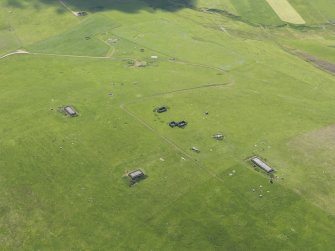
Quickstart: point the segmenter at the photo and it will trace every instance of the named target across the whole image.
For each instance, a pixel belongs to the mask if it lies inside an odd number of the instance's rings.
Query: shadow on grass
[[[141,182],[147,179],[149,177],[146,175],[143,176],[135,179],[131,179],[127,176],[128,177],[123,177],[124,183],[130,187],[132,187]]]
[[[66,4],[71,10],[76,11],[101,12],[99,11],[116,10],[130,13],[137,12],[141,10],[147,10],[151,11],[155,10],[176,11],[180,9],[186,8],[190,8],[194,6],[196,0],[63,0],[62,2]],[[19,8],[23,8],[32,7],[38,10],[47,5],[59,6],[58,13],[64,13],[64,7],[59,0],[5,0],[5,5],[8,7]]]

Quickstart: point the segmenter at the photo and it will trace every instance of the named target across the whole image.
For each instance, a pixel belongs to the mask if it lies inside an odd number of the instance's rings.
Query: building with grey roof
[[[259,158],[257,157],[253,157],[252,159],[251,157],[251,162],[260,168],[268,173],[270,173],[274,171],[274,169],[272,168],[264,162]]]
[[[129,173],[128,174],[129,177],[133,180],[139,179],[140,178],[144,176],[144,173],[140,170],[139,169],[134,171],[133,171]]]
[[[64,110],[69,116],[73,117],[78,115],[77,110],[76,112],[74,108],[70,106],[66,106],[65,108],[64,106]]]

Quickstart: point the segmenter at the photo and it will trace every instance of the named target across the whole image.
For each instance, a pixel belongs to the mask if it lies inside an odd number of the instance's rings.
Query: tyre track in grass
[[[2,56],[0,56],[0,59],[3,59],[7,57],[20,54],[33,55],[49,56],[58,57],[64,57],[76,58],[80,58],[99,59],[110,59],[116,60],[116,59],[110,56],[97,56],[79,55],[62,54],[46,53],[30,52],[23,50],[19,50],[9,53],[6,54]]]
[[[182,155],[183,160],[184,156],[193,161],[193,164],[204,172],[208,174],[209,176],[208,180],[214,179],[220,182],[226,181],[213,171],[209,170],[205,164],[189,154],[174,142],[170,139],[160,134],[152,127],[147,123],[135,114],[128,109],[125,104],[121,104],[120,109],[142,125],[162,140],[168,145],[169,145]],[[35,55],[57,57],[79,58],[84,59],[95,59],[108,60],[123,61],[125,58],[114,58],[106,56],[102,57],[82,55],[66,55],[62,54],[42,53],[32,53],[25,51],[21,53],[17,51],[15,52],[9,53],[1,57],[0,58],[1,59],[14,55],[21,54]],[[227,82],[225,83],[214,83],[206,85],[176,90],[173,90],[168,92],[155,94],[127,104],[135,103],[143,100],[175,93],[179,93],[202,89],[207,88],[218,88],[233,84],[232,82]],[[179,201],[192,189],[188,187],[180,193],[169,203],[168,203],[151,214],[148,219],[149,220],[156,218],[163,214],[165,210],[166,210]],[[221,72],[227,72],[225,70],[217,67],[208,65],[193,63],[181,60],[165,60],[171,63],[184,65],[192,67],[196,67],[213,70]],[[143,225],[141,226],[147,227],[147,225]]]
[[[174,142],[168,138],[164,136],[159,134],[157,131],[144,121],[133,113],[127,108],[125,104],[122,104],[118,107],[122,110],[149,130],[155,134],[168,144],[174,148],[179,152],[196,163],[196,165],[216,179],[223,182],[224,180],[215,173],[207,169],[204,164],[202,164],[195,158],[186,152]],[[66,55],[62,54],[40,53],[32,53],[25,51],[14,51],[16,52],[9,53],[1,57],[0,58],[1,59],[8,57],[12,55],[21,54],[36,55],[47,56],[79,58],[102,59],[107,60],[105,59],[110,59],[119,60],[114,58],[108,57],[100,57],[80,55]],[[143,98],[139,101],[143,101],[145,99],[162,96],[173,93],[184,92],[200,89],[209,88],[216,88],[229,85],[231,82],[227,83],[212,84],[201,86],[170,91],[168,92],[156,94]],[[172,61],[172,62],[190,66],[203,68],[225,72],[225,70],[213,66],[191,63],[184,61]],[[129,104],[134,103],[138,101],[127,103]],[[123,59],[119,59],[120,61],[125,60]]]
[[[181,148],[171,140],[164,136],[159,134],[158,132],[147,123],[143,120],[130,111],[125,105],[126,104],[121,104],[119,107],[126,113],[133,118],[142,124],[142,125],[155,134],[165,141],[167,143],[173,147],[178,151],[187,157],[194,160],[194,158],[190,155],[187,153]]]
[[[114,52],[115,54],[115,49],[114,49],[111,56],[96,56],[80,55],[62,54],[48,53],[30,52],[23,50],[19,50],[14,52],[8,53],[2,56],[0,56],[0,60],[10,56],[20,54],[34,55],[47,56],[62,57],[77,58],[98,59],[102,59],[106,60],[107,59],[117,61],[123,61],[132,58],[117,58],[113,57]],[[180,60],[176,59],[177,60],[171,60],[169,59],[161,62],[167,62],[176,64],[180,64],[190,66],[197,67],[214,70],[225,73],[227,73],[227,71],[221,68],[204,64],[192,63],[184,60]]]
[[[186,152],[180,147],[178,145],[168,138],[160,134],[153,128],[148,124],[140,118],[126,108],[124,104],[120,104],[120,109],[124,111],[126,113],[131,117],[137,121],[143,126],[149,130],[164,141],[169,145],[171,146],[180,153],[185,156],[191,160],[193,160],[196,166],[203,170],[207,173],[212,177],[224,183],[224,179],[220,177],[215,173],[207,169],[205,165],[192,156]]]
[[[31,51],[30,55],[36,55],[47,56],[64,57],[78,58],[82,58],[99,59],[114,59],[114,58],[107,56],[96,56],[80,55],[63,54],[44,53],[32,52]]]
[[[24,50],[19,50],[5,54],[1,56],[0,55],[0,59],[3,59],[9,57],[13,55],[24,54],[30,54],[30,53]]]
[[[173,56],[167,54],[167,53],[151,48],[149,48],[131,40],[121,36],[114,34],[113,35],[118,38],[135,44],[142,48],[144,48],[157,53],[168,58],[170,58],[164,62],[169,62],[171,63],[187,65],[197,67],[214,70],[224,73],[227,73],[227,70],[223,69],[222,68],[210,65],[197,63],[193,63],[189,61],[173,57]],[[38,55],[64,57],[80,58],[101,59],[110,59],[122,61],[127,59],[129,58],[117,58],[113,57],[113,56],[115,52],[115,48],[110,45],[105,41],[98,39],[108,45],[110,48],[114,48],[111,50],[113,51],[107,52],[111,54],[110,56],[99,56],[77,55],[63,54],[49,53],[27,52],[25,53],[27,54],[34,55]],[[1,59],[8,56],[13,55],[19,53],[10,53],[0,58]],[[58,0],[62,3],[64,1]]]
[[[171,146],[180,153],[190,159],[194,161],[195,165],[206,172],[212,177],[220,181],[220,182],[224,182],[224,179],[220,177],[214,172],[209,170],[202,161],[200,161],[191,155],[189,154],[174,142],[170,139],[162,135],[156,131],[156,130],[143,120],[134,113],[129,110],[126,106],[127,105],[137,103],[151,98],[158,97],[166,95],[173,93],[177,93],[184,92],[201,89],[210,88],[215,88],[229,85],[231,82],[227,83],[217,84],[211,84],[202,86],[187,88],[176,90],[171,91],[163,93],[155,94],[150,96],[144,97],[139,100],[125,104],[121,104],[119,105],[120,109],[126,113],[131,117],[137,121],[143,126],[149,130],[164,141],[169,145]]]
[[[198,164],[196,165],[208,173],[213,177],[221,181],[225,181],[219,177],[213,172],[204,167],[204,165],[201,165],[199,161],[195,158],[186,152],[174,142],[168,138],[164,136],[159,134],[157,131],[144,121],[133,113],[127,108],[125,104],[122,104],[118,107],[134,119],[141,123],[142,125],[155,134],[168,144],[174,148],[179,152],[190,159],[194,161]],[[20,54],[36,55],[47,56],[68,57],[75,58],[79,58],[102,59],[113,59],[110,57],[98,57],[90,56],[68,55],[58,54],[36,53],[32,53],[25,51],[17,51],[10,53],[6,54],[0,57],[0,60],[10,56]],[[222,83],[220,84],[211,84],[203,86],[188,88],[162,93],[152,95],[133,102],[127,103],[129,104],[139,102],[145,100],[143,99],[148,99],[174,93],[185,92],[193,90],[201,89],[206,88],[215,88],[229,85],[230,83]],[[190,63],[184,62],[178,62],[181,64],[209,69],[223,71],[222,69],[210,66]]]
[[[314,56],[302,51],[296,50],[298,49],[291,48],[282,44],[278,41],[276,37],[271,34],[266,27],[260,26],[260,28],[269,39],[271,41],[278,47],[283,51],[288,54],[296,57],[310,64],[321,71],[325,72],[331,75],[335,75],[335,64],[326,60],[320,59]]]

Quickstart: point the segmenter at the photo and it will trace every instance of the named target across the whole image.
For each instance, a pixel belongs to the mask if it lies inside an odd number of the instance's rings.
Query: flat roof
[[[157,112],[161,113],[162,112],[166,112],[167,111],[167,107],[163,106],[158,108],[157,107]]]
[[[133,179],[143,176],[145,174],[140,170],[136,170],[131,172],[127,175]]]
[[[259,158],[257,157],[253,157],[251,160],[252,162],[261,168],[265,171],[269,173],[275,170],[273,169]]]
[[[77,113],[72,107],[68,106],[67,106],[63,109],[70,115],[76,115]]]

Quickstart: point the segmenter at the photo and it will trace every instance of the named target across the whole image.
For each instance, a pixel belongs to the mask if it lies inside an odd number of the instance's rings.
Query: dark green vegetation
[[[3,250],[333,250],[335,223],[335,178],[334,165],[335,81],[334,76],[299,58],[295,53],[300,52],[334,63],[335,37],[333,1],[323,0],[318,4],[290,1],[308,23],[302,27],[283,24],[263,1],[205,0],[179,5],[174,1],[164,2],[164,6],[151,6],[149,1],[65,1],[70,9],[88,11],[86,17],[77,17],[57,1],[17,1],[0,1],[0,54],[4,55],[18,49],[25,49],[30,54],[6,56],[0,60],[0,245]],[[252,155],[262,156],[276,170],[274,184],[270,184],[269,177],[244,160]],[[142,169],[148,177],[130,188],[127,171]],[[79,117],[71,118],[58,111],[66,105],[72,105],[79,113]],[[188,122],[188,127],[172,129],[167,125],[172,120]],[[163,105],[169,108],[167,112],[159,114],[152,110]],[[226,138],[219,142],[211,137],[221,131]],[[200,154],[190,151],[193,146],[199,148]]]
[[[112,10],[116,10],[131,13],[136,12],[143,9],[156,9],[172,11],[176,11],[183,8],[188,7],[195,7],[195,0],[140,0],[142,1],[134,0],[127,1],[113,0],[97,0],[93,1],[87,0],[69,0],[65,2],[69,7],[83,10],[93,12],[98,12]],[[24,8],[30,8],[32,7],[39,10],[40,9],[47,5],[56,7],[58,13],[63,13],[65,9],[59,8],[59,2],[54,0],[4,0],[7,7]]]

